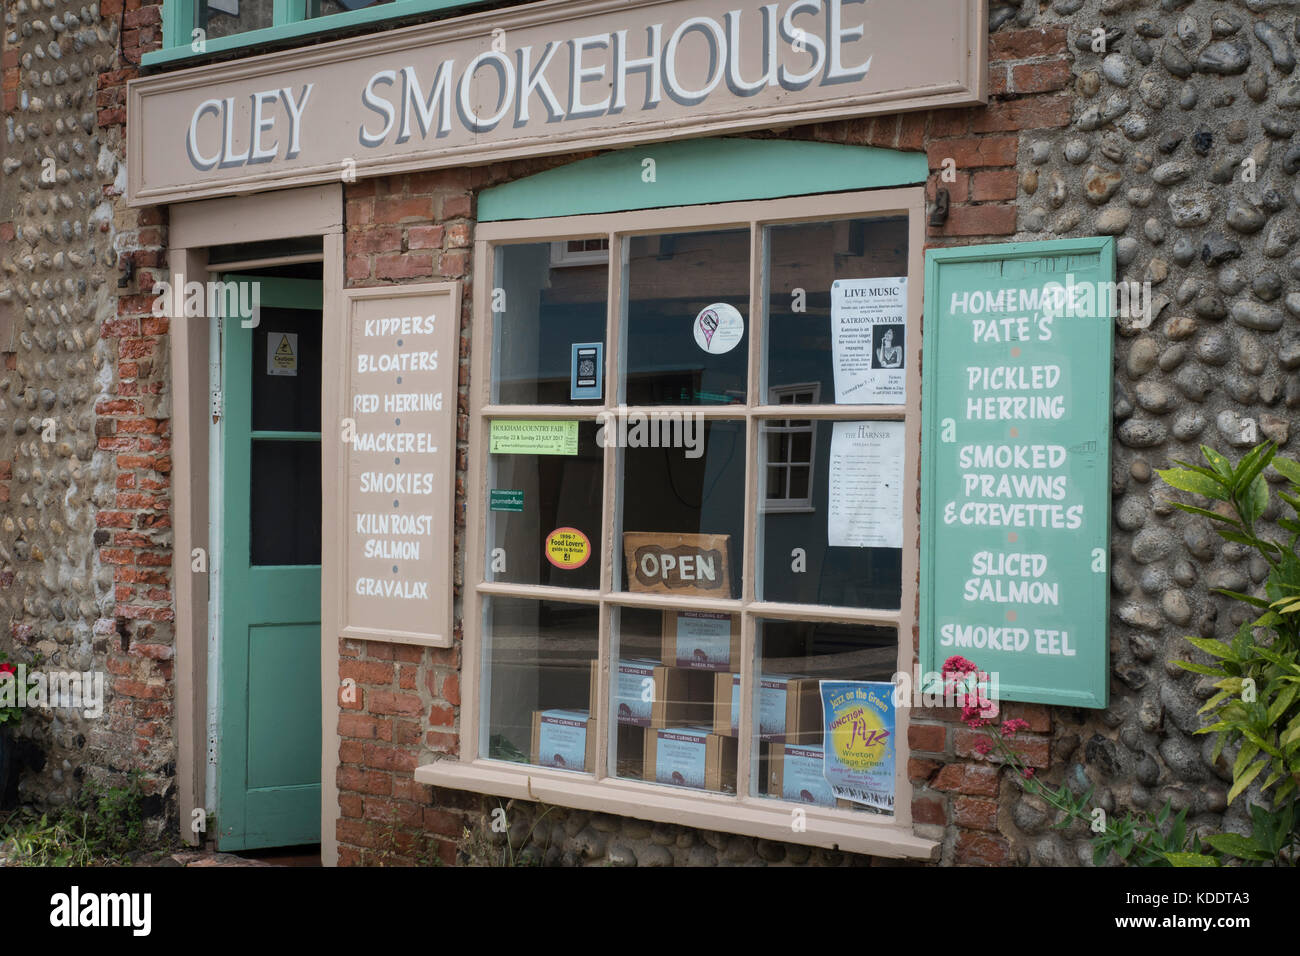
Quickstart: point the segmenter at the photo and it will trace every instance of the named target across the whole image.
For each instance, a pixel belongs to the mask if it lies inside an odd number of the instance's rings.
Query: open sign
[[[731,597],[728,554],[729,535],[626,532],[624,536],[624,548],[630,590],[710,595]]]

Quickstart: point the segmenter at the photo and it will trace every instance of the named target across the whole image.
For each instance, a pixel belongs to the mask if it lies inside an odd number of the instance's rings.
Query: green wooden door
[[[318,843],[320,838],[321,760],[320,630],[321,463],[320,442],[322,284],[318,281],[225,275],[225,283],[259,282],[259,323],[246,329],[237,314],[225,320],[222,332],[222,494],[220,700],[218,755],[218,845],[222,850]],[[242,309],[226,308],[226,314],[246,312],[253,296],[244,294]]]

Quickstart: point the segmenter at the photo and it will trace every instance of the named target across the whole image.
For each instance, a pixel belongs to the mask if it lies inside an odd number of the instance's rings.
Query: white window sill
[[[863,820],[858,812],[806,807],[760,797],[745,798],[701,792],[684,793],[675,788],[609,778],[597,782],[588,775],[535,767],[517,768],[494,761],[461,761],[448,758],[415,768],[415,781],[434,786],[547,803],[565,807],[740,834],[775,841],[802,844],[883,857],[924,860],[937,860],[940,844],[917,836],[901,824]],[[792,809],[803,809],[806,829],[799,833],[792,829]]]

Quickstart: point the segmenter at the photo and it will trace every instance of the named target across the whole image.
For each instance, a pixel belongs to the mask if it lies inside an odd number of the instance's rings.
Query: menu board
[[[1104,709],[1107,705],[1110,466],[1114,239],[1093,238],[930,250],[926,255],[922,484],[921,625],[923,672],[938,672],[948,657],[960,654],[994,677],[999,698]]]
[[[341,426],[345,452],[344,601],[343,634],[367,639],[449,646],[452,634],[452,580],[451,549],[456,457],[455,432],[459,352],[459,284],[441,283],[345,291],[347,307],[347,402]]]

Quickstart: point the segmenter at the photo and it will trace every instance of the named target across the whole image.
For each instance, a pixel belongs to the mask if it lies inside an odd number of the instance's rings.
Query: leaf
[[[1188,671],[1202,675],[1219,677],[1223,675],[1223,671],[1210,666],[1194,662],[1181,660],[1175,660],[1174,663],[1181,668]]]
[[[1267,485],[1262,475],[1257,474],[1250,484],[1241,494],[1240,501],[1242,514],[1247,524],[1252,526],[1262,515],[1268,506],[1269,496]]]
[[[1266,600],[1239,592],[1219,588],[1215,588],[1211,591],[1252,605],[1264,609],[1268,609],[1269,605]]]
[[[1270,440],[1255,447],[1242,458],[1235,470],[1232,482],[1234,494],[1239,494],[1247,490],[1255,479],[1270,462],[1275,452],[1275,447]]]
[[[1271,727],[1279,722],[1282,716],[1300,694],[1300,684],[1293,684],[1283,690],[1268,708],[1267,722]]]
[[[1300,741],[1300,715],[1294,717],[1280,736],[1279,742],[1284,748],[1288,748],[1292,744]]]
[[[1222,483],[1227,487],[1231,487],[1232,475],[1221,475],[1215,470],[1201,466],[1179,459],[1175,459],[1174,462],[1180,469],[1201,475],[1217,482],[1223,479]]]
[[[1260,749],[1256,743],[1247,741],[1243,743],[1234,764],[1233,771],[1233,775],[1234,779],[1239,778],[1244,772],[1247,766],[1257,755]]]
[[[1219,867],[1219,862],[1214,857],[1204,854],[1180,852],[1167,852],[1162,855],[1175,867]]]
[[[1271,859],[1271,855],[1257,845],[1254,841],[1235,833],[1222,833],[1209,836],[1206,841],[1215,849],[1241,859],[1256,861],[1266,861]]]
[[[1234,660],[1238,657],[1229,646],[1217,640],[1210,638],[1187,637],[1186,640],[1199,650],[1216,657]]]
[[[1188,469],[1171,468],[1155,470],[1161,479],[1175,489],[1196,494],[1216,500],[1229,500],[1228,490],[1221,479],[1216,476],[1211,478],[1206,474]]]
[[[1186,505],[1179,501],[1169,502],[1180,511],[1185,511],[1191,515],[1196,515],[1225,524],[1230,524],[1235,528],[1239,528],[1243,525],[1235,518],[1230,518],[1226,515],[1222,515],[1217,511],[1210,511],[1194,505]]]
[[[1279,456],[1275,456],[1271,463],[1273,468],[1293,484],[1300,485],[1300,464],[1290,459]]]
[[[1243,791],[1249,786],[1267,764],[1268,760],[1260,760],[1247,769],[1244,774],[1238,777],[1234,774],[1234,783],[1228,794],[1227,800],[1229,804]]]
[[[1244,737],[1264,752],[1278,759],[1282,759],[1283,755],[1278,749],[1254,730],[1248,727],[1242,727],[1240,730]]]
[[[1172,502],[1175,507],[1183,511],[1235,526],[1240,527],[1240,522],[1234,518],[1225,516],[1214,511],[1178,502]]]
[[[1231,479],[1233,470],[1231,463],[1226,457],[1217,451],[1204,445],[1200,445],[1200,449],[1203,455],[1217,473],[1226,479]]]

